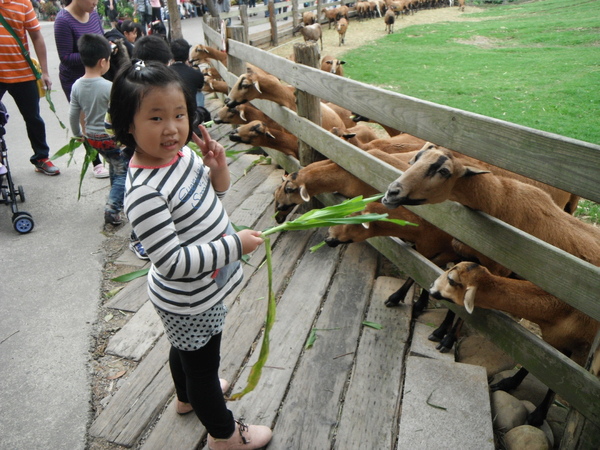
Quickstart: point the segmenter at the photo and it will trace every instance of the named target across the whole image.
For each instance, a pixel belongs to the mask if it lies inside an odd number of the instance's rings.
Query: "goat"
[[[232,130],[229,134],[230,141],[242,143],[254,146],[261,146],[268,147],[281,152],[287,155],[293,156],[297,158],[298,154],[298,138],[292,134],[282,129],[269,129],[265,123],[256,120]]]
[[[200,63],[209,63],[208,59],[214,59],[220,61],[222,64],[227,65],[227,53],[209,46],[201,45],[196,45],[190,49],[190,54],[189,59],[191,63],[196,65]]]
[[[334,126],[331,130],[330,129],[331,133],[343,139],[347,139],[349,136],[354,137],[362,142],[367,143],[371,142],[378,139],[378,137],[374,130],[370,127],[366,125],[362,124],[355,124],[354,127],[343,130]]]
[[[260,110],[249,103],[245,103],[232,108],[224,106],[217,111],[214,117],[214,121],[216,124],[227,123],[238,125],[244,125],[257,120],[263,122],[270,129],[279,129],[283,130],[283,127],[269,117]]]
[[[339,135],[337,135],[352,144],[363,150],[369,150],[378,149],[386,153],[400,153],[411,152],[421,150],[426,143],[426,141],[406,133],[388,138],[375,139],[368,142],[363,141],[357,136],[353,136],[352,133],[343,133]]]
[[[338,33],[339,37],[339,46],[340,46],[345,43],[345,37],[348,27],[348,20],[345,18],[340,18],[337,24],[336,29]]]
[[[352,116],[353,121],[358,122],[363,121],[368,122],[375,123],[382,127],[390,136],[391,137],[401,134],[402,134],[402,132],[398,130],[367,118],[366,117],[356,113],[353,113],[353,118]]]
[[[346,61],[337,59],[329,55],[325,55],[321,60],[321,67],[320,67],[323,71],[341,76],[344,76],[343,65],[346,64]]]
[[[475,306],[503,311],[518,317],[522,317],[539,325],[543,339],[559,351],[570,357],[581,366],[585,361],[595,336],[600,328],[600,323],[538,287],[528,281],[512,279],[493,275],[483,266],[470,262],[461,262],[438,277],[433,284],[430,290],[431,295],[437,299],[450,301],[459,305],[463,305],[468,313],[472,313]],[[554,392],[549,389],[546,397],[528,417],[528,424],[539,427],[546,417],[548,410],[554,399]],[[511,390],[516,388],[529,372],[522,367],[514,376],[506,379],[495,385],[491,386],[492,390]]]
[[[314,195],[327,192],[336,192],[347,197],[354,197],[360,195],[368,196],[376,194],[377,190],[345,170],[335,163],[329,160],[323,160],[311,164],[285,177],[282,183],[275,191],[275,220],[279,223],[283,223],[291,211],[298,205],[308,201]],[[407,154],[389,155],[378,150],[373,150],[368,152],[378,158],[397,167],[406,168],[408,161],[413,155]]]
[[[305,43],[306,42],[312,41],[316,42],[320,42],[320,47],[321,51],[323,50],[322,33],[321,24],[317,23],[307,26],[302,23],[293,29],[294,33],[299,32],[303,35]]]
[[[321,101],[331,109],[341,118],[345,128],[353,128],[356,124],[352,118],[352,112],[349,110],[333,103],[329,102]]]
[[[278,78],[254,66],[248,64],[247,73],[240,76],[232,88],[226,101],[227,107],[233,107],[258,98],[272,101],[290,109],[297,111],[296,99],[293,86],[284,86]],[[321,103],[321,123],[322,127],[328,130],[335,126],[340,127],[344,127],[344,123],[338,114],[324,103]]]
[[[394,208],[400,205],[415,205],[437,203],[450,199],[476,210],[481,210],[561,249],[592,264],[600,265],[600,229],[581,221],[564,211],[548,193],[538,187],[516,179],[490,173],[490,168],[475,160],[432,145],[427,145],[415,157],[410,168],[400,177],[390,184],[382,201],[388,208]]]
[[[344,5],[339,5],[335,8],[336,14],[336,20],[338,20],[343,17],[347,19],[349,19],[348,12],[349,14],[349,10],[348,6]]]
[[[388,34],[392,34],[395,21],[395,16],[394,11],[392,8],[388,8],[384,16],[385,30]]]
[[[211,93],[220,93],[227,94],[229,91],[229,86],[223,79],[217,80],[209,76],[205,76],[205,82],[202,89],[202,92]]]
[[[236,82],[229,93],[229,97],[226,101],[226,105],[230,107],[234,107],[238,105],[258,98],[272,101],[295,111],[296,109],[296,100],[293,86],[284,86],[278,78],[253,65],[247,64],[247,73],[239,76]]]
[[[302,23],[304,23],[304,25],[312,25],[312,24],[316,23],[317,19],[312,11],[307,11],[302,14]]]
[[[202,68],[201,72],[205,77],[208,76],[215,80],[221,81],[223,79],[221,75],[217,69],[211,66],[207,66],[207,67]]]
[[[330,9],[324,8],[322,8],[321,12],[324,17],[328,22],[328,29],[331,29],[331,24],[336,22],[337,20],[338,11],[337,8]]]

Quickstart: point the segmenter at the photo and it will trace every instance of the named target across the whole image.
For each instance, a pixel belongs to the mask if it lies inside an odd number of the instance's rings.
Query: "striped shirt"
[[[31,68],[25,58],[20,47],[14,38],[4,26],[0,25],[0,82],[7,83],[15,83],[35,80],[36,78]],[[39,31],[41,27],[29,0],[0,0],[0,11],[6,21],[13,29],[27,50],[29,49],[26,33],[28,31]]]
[[[135,232],[145,249],[152,263],[148,277],[148,290],[150,299],[158,309],[181,315],[198,315],[224,299],[242,280],[243,272],[239,263],[242,256],[242,246],[239,237],[234,233],[227,215],[219,198],[220,194],[213,189],[209,176],[209,170],[198,156],[187,147],[183,148],[171,163],[161,167],[141,167],[130,164],[126,183],[125,210]]]

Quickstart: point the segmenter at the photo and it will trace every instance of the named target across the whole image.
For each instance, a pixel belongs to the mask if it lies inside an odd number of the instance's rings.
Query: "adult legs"
[[[183,351],[171,346],[169,361],[178,399],[182,402],[191,404],[196,414],[211,436],[218,439],[225,439],[230,437],[235,430],[235,424],[232,413],[227,409],[221,388],[218,373],[220,361],[220,345],[222,334],[220,333],[211,338],[204,347],[194,351]]]
[[[33,164],[49,157],[49,147],[46,141],[46,133],[45,124],[40,114],[39,99],[39,95],[35,79],[30,81],[17,83],[0,83],[0,100],[7,91],[13,97],[26,124],[27,134],[33,150],[34,154],[30,159]]]

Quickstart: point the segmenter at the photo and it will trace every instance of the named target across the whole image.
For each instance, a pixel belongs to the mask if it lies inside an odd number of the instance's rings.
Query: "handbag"
[[[28,51],[23,44],[14,30],[10,25],[5,19],[0,12],[0,22],[4,27],[13,37],[15,39],[21,50],[25,59],[31,68],[36,80],[38,91],[40,99],[46,95],[46,88],[42,75],[41,67],[38,61],[31,58]]]

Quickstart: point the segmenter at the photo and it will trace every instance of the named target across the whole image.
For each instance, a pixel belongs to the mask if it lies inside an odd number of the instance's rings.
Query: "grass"
[[[347,75],[352,78],[408,95],[593,143],[600,144],[600,126],[590,126],[596,117],[600,101],[600,23],[597,18],[598,1],[574,0],[567,3],[563,0],[544,0],[527,3],[489,7],[484,12],[467,15],[476,21],[432,24],[402,28],[396,33],[344,55],[344,60],[352,62],[345,67]],[[384,66],[396,70],[381,70]]]
[[[539,0],[487,7],[481,12],[465,15],[470,21],[422,25],[403,28],[392,34],[342,55],[347,62],[345,70],[348,77],[403,94],[600,145],[600,122],[597,117],[600,106],[600,25],[598,14],[599,1],[592,0]],[[598,208],[585,208],[592,213],[590,221],[600,223]],[[386,67],[394,70],[381,70]]]

